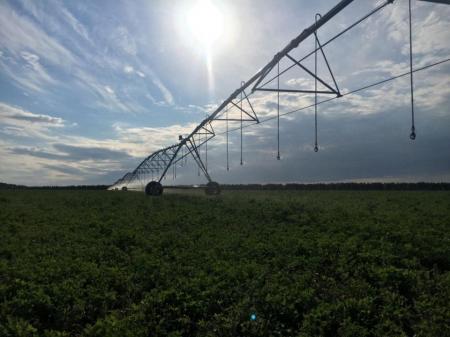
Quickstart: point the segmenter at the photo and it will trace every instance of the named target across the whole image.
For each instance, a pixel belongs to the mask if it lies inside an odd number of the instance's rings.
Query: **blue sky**
[[[108,184],[134,168],[144,157],[153,151],[176,142],[178,133],[188,134],[203,117],[240,85],[240,81],[248,79],[293,38],[312,23],[316,12],[325,13],[336,1],[212,1],[222,15],[224,26],[222,36],[211,45],[209,73],[205,49],[186,25],[186,15],[198,1],[41,1],[19,0],[0,2],[0,181],[28,185]],[[418,139],[413,143],[408,139],[410,125],[409,80],[405,78],[319,106],[319,153],[313,151],[313,109],[286,116],[281,121],[282,161],[276,161],[275,122],[247,128],[244,136],[245,166],[239,167],[239,133],[231,135],[231,171],[226,173],[224,159],[224,137],[216,137],[209,146],[209,167],[215,180],[228,183],[257,182],[373,181],[450,181],[450,62],[416,74],[415,85]],[[408,48],[407,1],[398,0],[326,48],[326,53],[343,92],[408,70]],[[413,1],[414,66],[419,67],[450,57],[450,6]],[[319,37],[325,40],[373,8],[375,1],[356,1],[319,31]],[[168,179],[166,183],[197,183],[205,181],[192,165],[177,171],[177,180]],[[255,96],[256,111],[262,118],[275,114],[273,95]],[[282,95],[280,113],[311,103],[312,97]],[[305,74],[293,71],[281,79],[284,86],[311,85]],[[293,54],[299,56],[312,48],[312,39]]]

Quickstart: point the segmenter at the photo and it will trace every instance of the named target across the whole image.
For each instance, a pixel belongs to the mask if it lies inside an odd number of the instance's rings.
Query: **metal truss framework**
[[[184,166],[188,157],[193,157],[199,171],[203,173],[209,183],[213,183],[208,171],[207,156],[207,143],[217,135],[213,127],[213,122],[226,122],[227,158],[227,170],[229,170],[228,149],[228,122],[239,122],[241,153],[240,164],[243,165],[242,151],[243,123],[250,123],[254,124],[260,122],[251,97],[256,92],[273,92],[277,95],[278,159],[280,159],[279,140],[279,98],[281,93],[302,94],[314,94],[315,122],[315,143],[314,150],[318,152],[317,133],[317,94],[332,95],[335,99],[342,96],[337,83],[330,64],[325,54],[324,47],[389,4],[393,4],[394,0],[387,0],[325,42],[320,42],[317,30],[355,0],[343,0],[324,15],[316,14],[314,23],[307,28],[278,53],[274,55],[273,59],[262,68],[252,77],[238,88],[225,100],[188,135],[184,137],[180,135],[178,143],[159,150],[151,154],[140,163],[134,171],[127,173],[113,184],[109,189],[124,189],[136,183],[145,186],[148,181],[156,181],[160,184],[171,167],[176,178],[176,165]],[[295,67],[308,75],[314,80],[314,88],[302,89],[280,88],[280,76]],[[311,36],[314,37],[315,49],[299,59],[294,58],[291,53],[304,41]],[[317,71],[318,57],[322,58],[332,81],[329,83],[318,75]],[[305,66],[304,61],[314,55],[314,71]],[[282,59],[291,64],[280,72],[280,63]],[[200,148],[205,145],[206,155],[205,162],[201,159]],[[231,108],[238,112],[238,117],[228,115]],[[414,125],[413,123],[411,137],[415,139]],[[411,54],[411,89],[412,87],[412,52]],[[269,84],[276,84],[276,87],[268,87]],[[324,89],[318,90],[318,83]]]

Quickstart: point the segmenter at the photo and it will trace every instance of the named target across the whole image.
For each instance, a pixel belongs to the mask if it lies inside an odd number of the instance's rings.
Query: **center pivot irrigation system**
[[[316,14],[314,23],[306,29],[279,52],[274,55],[273,59],[262,68],[246,82],[241,82],[241,86],[237,89],[193,130],[188,136],[184,137],[180,134],[178,143],[164,148],[152,153],[139,164],[134,171],[128,173],[114,183],[109,190],[125,190],[137,185],[144,187],[147,195],[159,196],[164,191],[161,183],[171,167],[175,178],[177,165],[184,166],[188,156],[192,156],[198,168],[204,175],[208,182],[205,190],[207,194],[220,194],[220,185],[212,180],[208,171],[207,154],[207,148],[208,142],[217,135],[213,127],[213,122],[226,122],[226,131],[221,134],[226,134],[226,152],[227,170],[229,170],[229,131],[240,131],[240,165],[243,165],[243,134],[244,122],[248,126],[265,122],[277,118],[277,159],[280,160],[280,137],[279,128],[281,116],[314,107],[315,117],[315,139],[314,152],[319,150],[317,138],[317,108],[320,104],[373,87],[404,76],[410,76],[411,112],[411,141],[417,137],[414,122],[414,90],[413,73],[450,61],[450,59],[445,59],[421,68],[413,69],[411,7],[411,0],[409,0],[409,71],[345,93],[341,93],[324,50],[327,45],[396,0],[387,0],[382,2],[368,13],[323,43],[318,36],[318,30],[331,19],[355,0],[343,0],[324,15]],[[271,92],[276,94],[277,115],[263,120],[259,119],[252,103],[253,95],[257,92]],[[280,88],[280,76],[294,68],[302,71],[314,80],[314,88],[300,89]],[[314,103],[280,115],[280,93],[299,94],[314,94]],[[299,59],[292,56],[293,51],[298,48],[308,37],[314,37],[315,49]],[[328,81],[318,74],[318,57],[322,58],[326,67]],[[309,57],[314,57],[314,69],[310,70],[305,64]],[[450,4],[450,0],[420,0],[431,2]],[[239,123],[239,127],[229,130],[229,122]],[[318,95],[332,95],[327,99],[318,101]],[[290,63],[280,71],[280,64],[282,60]],[[199,150],[203,145],[205,149],[204,161]]]

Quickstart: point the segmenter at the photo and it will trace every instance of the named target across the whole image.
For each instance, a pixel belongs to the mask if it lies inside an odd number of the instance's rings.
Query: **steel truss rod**
[[[243,93],[244,90],[243,89],[240,93],[240,107],[237,108],[239,108],[241,112],[240,117],[241,121],[240,122],[240,130],[241,128],[240,135],[240,164],[242,167],[243,163],[243,114],[244,110],[242,109]],[[245,85],[245,83],[243,80],[241,83],[241,87]],[[236,105],[232,102],[235,106],[237,106]]]
[[[122,180],[121,184],[127,185],[131,180],[134,175],[133,173],[129,172],[122,178]]]
[[[281,59],[285,56],[292,50],[298,47],[301,42],[305,40],[310,36],[317,30],[346,7],[354,0],[342,0],[334,7],[324,15],[323,14],[322,18],[307,28],[298,36],[289,43],[283,50],[276,54],[272,60],[255,75],[257,78],[256,83],[254,83],[252,91],[254,91],[267,75]]]
[[[336,94],[335,92],[325,91],[304,90],[288,89],[275,89],[261,88],[257,88],[256,91],[274,92],[295,93],[308,93],[313,94],[317,92],[317,93],[322,94]]]
[[[423,1],[430,2],[439,4],[443,4],[450,5],[450,0],[420,0]]]
[[[187,152],[175,159],[173,163],[171,164],[173,165],[187,157],[192,153],[188,152]],[[209,138],[205,139],[198,144],[197,147],[197,148],[200,147],[205,144],[206,146],[207,141],[208,141],[215,137],[215,133],[213,136],[212,134]],[[186,147],[188,146],[186,145],[185,145]]]
[[[198,166],[202,171],[209,182],[211,182],[212,181],[210,176],[202,160],[199,152],[198,151],[198,147],[195,143],[195,141],[196,140],[192,141],[189,138],[187,143],[186,141],[186,145],[188,149],[188,152],[192,155]]]
[[[222,119],[215,119],[215,121],[225,121],[236,122],[240,122],[241,120],[241,119],[235,118],[224,118]],[[254,119],[242,119],[243,123],[244,122],[259,122]]]
[[[169,158],[169,162],[168,163],[164,169],[158,181],[160,184],[161,180],[165,177],[167,171],[170,167],[173,161],[177,155],[180,149],[183,145],[183,143],[182,142],[177,145],[176,149],[173,154],[172,157],[170,157],[164,152],[168,157]],[[169,147],[172,148],[174,147]]]
[[[277,71],[278,75],[277,80],[277,160],[279,160],[281,159],[280,154],[280,93],[279,89],[280,84],[279,69],[279,61],[277,64]]]
[[[258,91],[265,91],[284,92],[288,92],[311,93],[334,94],[339,95],[338,91],[330,86],[314,73],[312,72],[298,61],[288,54],[284,55],[289,59],[296,65],[298,66],[310,75],[317,81],[318,81],[330,90],[328,91],[317,91],[317,89],[313,90],[300,90],[286,89],[282,89],[256,88],[253,90]],[[279,75],[277,75],[276,78],[279,78]],[[329,68],[329,69],[331,73],[331,68]]]
[[[341,94],[339,88],[334,75],[332,71],[329,63],[319,39],[316,31],[314,33],[316,45],[315,50],[320,49],[322,55],[324,59],[329,72],[331,76],[336,89],[336,93],[340,98]],[[317,55],[317,51],[316,50],[315,55]],[[315,77],[317,77],[317,74],[315,74]],[[320,79],[318,78],[317,78],[316,81]],[[318,45],[318,49],[317,47]]]
[[[150,172],[153,173],[158,173],[160,169],[164,173],[162,173],[159,181],[163,179],[169,168],[185,158],[193,152],[189,150],[187,153],[183,153],[181,157],[177,156],[180,148],[187,145],[182,142],[179,147],[171,146],[155,152],[150,155],[131,173],[127,173],[123,178],[118,180],[114,185],[122,184],[126,185],[135,180],[136,179],[140,180],[140,175]],[[211,130],[204,134],[206,135],[206,139],[195,145],[196,148],[200,147],[215,136],[214,130],[211,125]],[[205,167],[202,162],[199,168],[203,171]],[[176,172],[174,170],[174,176],[176,176]],[[195,161],[198,162],[198,157]],[[157,164],[157,167],[153,166]]]
[[[342,97],[354,94],[389,82],[410,75],[412,71],[408,71],[367,85],[360,87],[344,93],[342,93]],[[413,69],[413,73],[425,70],[445,63],[450,62],[450,58],[446,58],[419,68]],[[280,116],[288,115],[314,107],[316,105],[313,103],[299,108],[282,113]],[[337,97],[330,97],[332,98],[325,99],[318,102],[317,105],[319,105],[333,101],[339,98]],[[260,120],[260,124],[268,122],[277,118],[277,116],[273,116]],[[228,133],[241,130],[239,128],[228,129]],[[247,128],[257,124],[255,123],[244,126],[244,128]],[[221,132],[216,135],[221,135],[225,134],[225,132]]]
[[[162,161],[165,165],[168,161],[161,157],[161,154],[165,154],[167,157],[167,151],[172,150],[176,146],[169,146],[169,147],[159,150],[151,154],[140,163],[137,168],[133,171],[133,175],[132,179],[128,179],[127,182],[128,183],[137,176],[139,180],[140,173],[146,173],[151,172],[152,174],[156,172],[157,173],[165,168],[161,163]],[[170,159],[170,157],[167,158]]]
[[[328,40],[322,44],[322,48],[323,48],[347,32],[379,11],[389,4],[391,4],[396,0],[386,0],[386,1],[371,11],[367,14],[356,21]],[[318,49],[317,47],[316,49],[307,54],[297,61],[301,62],[308,58],[315,53]],[[271,78],[265,82],[259,87],[263,87],[275,79],[278,75]],[[296,65],[294,64],[280,72],[280,76],[281,75],[288,71]],[[254,92],[256,87],[256,84],[251,91]],[[320,27],[316,24],[317,29]],[[266,75],[267,76],[268,72]]]
[[[143,166],[139,168],[138,171],[141,170],[150,170],[151,172],[158,171],[161,169],[161,165],[157,162],[152,160],[153,161],[146,161]]]
[[[317,85],[318,77],[317,79],[318,66],[317,49],[318,41],[317,31],[314,32],[315,40],[315,50],[316,50],[314,54],[314,66],[315,70],[314,74],[315,79],[314,83],[316,92],[314,96],[314,107],[315,113],[314,111],[315,129],[315,140],[314,151],[318,153],[318,129],[317,108],[318,96],[317,89]],[[316,13],[315,18],[315,19],[317,23],[317,19],[321,17],[320,13]],[[323,56],[326,60],[325,54],[323,52],[322,48],[321,48]],[[332,74],[330,67],[327,68],[329,69],[331,74]],[[328,66],[328,61],[327,64]],[[334,80],[334,75],[333,78]]]
[[[413,57],[412,34],[412,17],[411,0],[408,1],[409,19],[409,52],[410,77],[410,85],[411,107],[411,130],[410,137],[411,141],[416,139],[415,124],[414,101],[414,90],[413,71],[412,73],[413,67]]]
[[[331,93],[338,94],[338,93],[335,89],[330,86],[314,73],[304,66],[299,62],[292,57],[291,55],[287,54],[286,53],[286,57],[290,59],[293,62],[304,70],[313,77],[313,78],[321,83],[329,89]],[[330,73],[332,73],[330,67]],[[316,36],[317,36],[315,32],[314,34]],[[317,92],[317,90],[314,91]]]
[[[240,100],[240,105],[235,104],[237,103],[232,102],[230,103],[234,106],[242,113],[246,114],[250,119],[247,120],[249,121],[257,121],[257,119],[256,115],[254,116],[250,115],[246,110],[242,108],[242,100]],[[245,119],[241,118],[240,121],[245,121]],[[216,118],[215,120],[217,120]],[[253,108],[252,109],[253,111]],[[254,114],[254,111],[253,112]]]
[[[205,163],[206,171],[208,171],[208,143],[206,139],[205,141]]]
[[[158,181],[160,183],[167,173],[168,169],[184,159],[186,156],[192,155],[200,169],[205,175],[210,182],[212,180],[207,172],[207,169],[201,158],[198,148],[206,143],[215,136],[214,130],[212,129],[205,133],[206,137],[197,144],[195,141],[194,137],[192,137],[193,142],[187,138],[181,141],[178,145],[159,150],[152,154],[143,161],[134,172],[137,174],[148,171],[148,165],[157,164],[158,168],[157,173],[161,168],[162,172]],[[180,151],[185,145],[188,151],[179,156]],[[193,145],[194,152],[188,144],[188,142]],[[176,173],[174,170],[174,177],[176,177]],[[160,165],[162,161],[163,165]]]
[[[226,117],[226,166],[228,172],[229,170],[229,130],[228,132],[229,128],[228,112],[228,108],[227,107],[225,111]]]

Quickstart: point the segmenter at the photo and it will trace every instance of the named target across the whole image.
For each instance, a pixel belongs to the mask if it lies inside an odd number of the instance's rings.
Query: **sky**
[[[201,22],[209,33],[219,18],[222,28],[215,39],[206,43],[192,23],[194,9],[204,5],[206,0],[69,1],[49,0],[2,0],[0,4],[0,182],[30,185],[110,184],[134,168],[150,153],[177,142],[178,134],[187,135],[244,81],[249,79],[279,51],[313,22],[315,13],[324,13],[337,4],[335,0],[306,1],[210,0],[208,5],[215,8],[217,19]],[[407,182],[421,181],[450,182],[450,61],[414,74],[415,116],[417,140],[409,140],[411,124],[410,86],[408,76],[318,106],[318,130],[319,152],[314,152],[314,108],[309,108],[280,118],[280,140],[281,160],[277,161],[277,135],[276,120],[244,128],[243,151],[244,165],[240,166],[240,132],[232,132],[229,136],[230,171],[226,170],[226,143],[224,135],[218,135],[208,143],[208,168],[213,180],[223,183],[264,183],[360,181]],[[409,71],[408,1],[398,0],[323,48],[342,93]],[[418,68],[450,57],[450,6],[413,0],[413,65]],[[374,8],[379,1],[359,0],[350,5],[318,31],[319,40],[325,41]],[[176,180],[171,170],[163,184],[196,184],[205,182],[190,158],[184,167],[178,167]],[[256,113],[262,119],[276,115],[276,94],[260,93],[251,97]],[[312,88],[314,83],[309,75],[297,68],[280,77],[280,88]],[[280,97],[280,114],[312,104],[314,96],[283,93]],[[309,39],[292,52],[298,58],[313,49],[314,41]],[[318,58],[319,76],[330,82],[323,59]],[[224,122],[215,122],[216,133],[224,132]],[[304,64],[313,70],[313,59],[309,58]],[[280,67],[288,65],[288,60],[282,60]],[[319,94],[319,100],[330,97]]]

